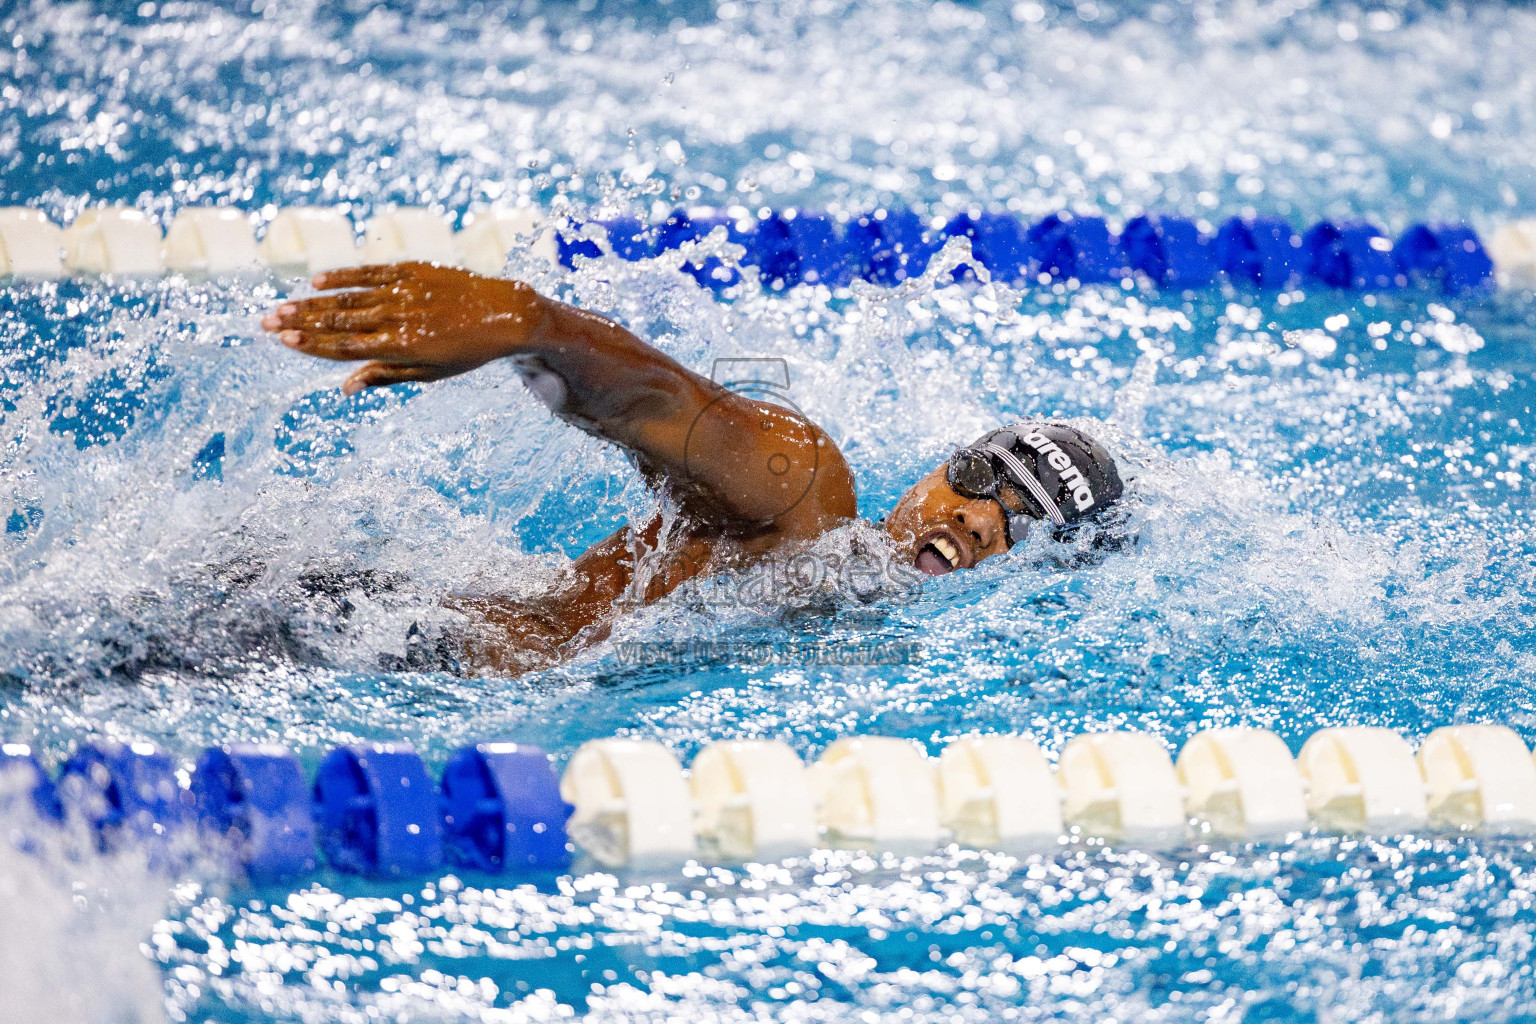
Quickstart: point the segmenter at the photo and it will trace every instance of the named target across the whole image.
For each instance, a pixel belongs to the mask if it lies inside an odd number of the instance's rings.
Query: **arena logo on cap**
[[[1074,502],[1081,513],[1095,506],[1095,499],[1088,481],[1066,453],[1048,437],[1036,429],[1024,438],[1024,443],[1035,449],[1058,473],[1061,479],[1071,490]]]

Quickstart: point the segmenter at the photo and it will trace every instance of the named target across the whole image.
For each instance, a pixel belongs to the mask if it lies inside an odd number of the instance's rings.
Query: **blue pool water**
[[[1415,738],[1449,722],[1504,722],[1534,741],[1533,295],[1030,289],[910,281],[899,288],[714,297],[666,266],[612,263],[571,276],[519,254],[511,269],[561,296],[616,316],[691,367],[729,356],[786,360],[794,403],[833,434],[859,476],[861,512],[875,518],[952,447],[1012,415],[1091,419],[1136,471],[1139,550],[1075,571],[1041,538],[978,569],[864,603],[794,594],[745,608],[695,593],[637,612],[570,665],[510,681],[399,671],[409,633],[452,622],[437,600],[450,590],[537,594],[581,548],[655,505],[621,456],[552,421],[504,367],[432,386],[343,399],[339,373],[262,337],[255,314],[303,285],[278,278],[24,283],[0,287],[0,740],[29,742],[53,765],[89,737],[154,739],[188,768],[204,745],[243,739],[286,742],[313,768],[330,744],[353,739],[410,739],[436,768],[464,741],[531,739],[564,760],[583,740],[620,733],[660,739],[685,760],[711,739],[780,737],[807,759],[851,733],[909,736],[934,751],[967,731],[1027,733],[1052,755],[1083,730],[1129,727],[1180,743],[1210,725],[1262,724],[1293,746],[1327,724],[1384,724]],[[881,4],[55,4],[41,1],[0,12],[0,203],[37,205],[59,222],[104,199],[168,215],[185,204],[231,201],[268,219],[280,205],[343,203],[358,221],[390,203],[436,204],[452,215],[521,198],[576,213],[657,215],[679,203],[861,210],[894,201],[934,214],[994,204],[1029,218],[1057,210],[1371,218],[1395,232],[1417,219],[1466,220],[1481,230],[1536,213],[1535,11],[1519,5],[1277,3]],[[1023,861],[957,849],[910,858],[827,851],[774,866],[518,879],[463,875],[378,883],[324,873],[296,888],[249,889],[209,863],[168,879],[125,853],[27,857],[0,843],[0,973],[32,1019],[110,1021],[969,1020],[1536,1020],[1536,854],[1528,841],[1449,834],[1340,836],[1314,831],[1268,845],[1202,841],[1142,852],[1076,840]],[[817,665],[803,651],[917,644],[915,665]],[[841,556],[876,543],[867,523],[828,536],[822,553]],[[717,638],[757,643],[762,664],[685,646]],[[666,644],[681,665],[635,658]]]

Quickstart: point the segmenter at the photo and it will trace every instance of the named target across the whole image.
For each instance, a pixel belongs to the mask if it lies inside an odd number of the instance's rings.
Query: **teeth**
[[[940,537],[932,541],[933,546],[949,563],[952,567],[956,565],[958,561],[958,551],[947,539]]]

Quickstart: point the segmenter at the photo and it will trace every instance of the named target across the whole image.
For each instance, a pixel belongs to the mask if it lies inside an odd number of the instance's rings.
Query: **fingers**
[[[376,361],[367,364],[351,374],[343,384],[343,392],[348,395],[355,394],[367,388],[410,382],[423,383],[440,379],[447,374],[437,368],[413,366]]]
[[[347,333],[375,331],[393,322],[391,315],[384,309],[377,307],[358,310],[305,308],[294,310],[291,303],[262,319],[263,327],[273,331],[294,330],[302,332],[326,333],[343,332]]]
[[[341,288],[366,288],[379,287],[397,282],[407,276],[411,268],[410,264],[391,264],[387,265],[371,265],[327,271],[315,275],[312,280],[313,286],[321,291]]]
[[[372,307],[358,310],[339,309],[318,311],[307,316],[305,324],[295,325],[298,329],[318,332],[361,333],[377,331],[391,322],[390,314],[382,308]]]
[[[367,310],[382,306],[390,294],[380,290],[367,290],[320,297],[284,303],[263,318],[262,325],[266,330],[303,329],[341,330],[354,329],[340,326],[324,326],[329,323],[341,324],[345,321],[323,319],[327,314],[344,310]],[[383,314],[380,310],[380,319],[371,326],[382,322]]]
[[[378,330],[367,332],[331,332],[309,329],[283,329],[278,338],[286,346],[309,355],[339,361],[352,361],[400,354],[400,338],[392,330]]]

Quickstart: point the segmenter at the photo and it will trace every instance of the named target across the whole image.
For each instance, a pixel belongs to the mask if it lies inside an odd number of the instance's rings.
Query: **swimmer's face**
[[[958,494],[947,484],[947,462],[939,465],[904,494],[885,522],[886,529],[920,570],[931,575],[943,575],[956,569],[972,567],[985,558],[1009,550],[1002,507],[989,498],[970,499]]]

